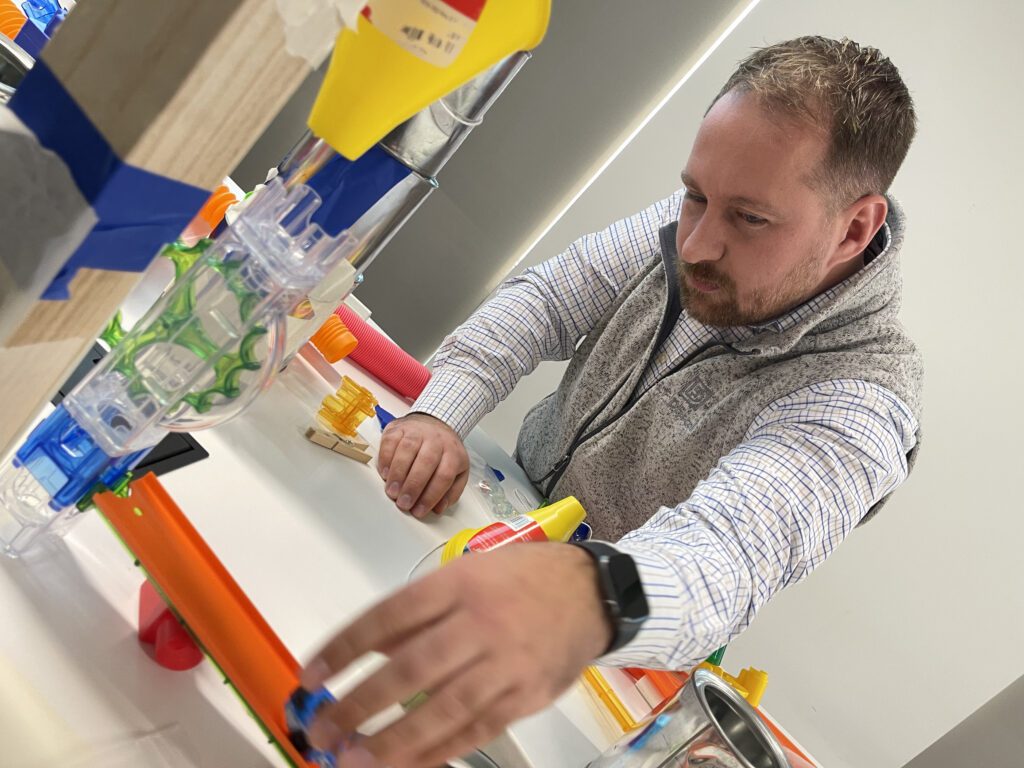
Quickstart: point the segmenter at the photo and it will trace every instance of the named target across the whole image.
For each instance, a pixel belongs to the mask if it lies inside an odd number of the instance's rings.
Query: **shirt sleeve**
[[[688,669],[745,629],[762,606],[781,589],[805,578],[833,552],[873,505],[895,489],[908,476],[907,455],[916,445],[917,422],[910,409],[889,390],[860,380],[835,380],[803,388],[771,404],[756,418],[741,444],[724,457],[686,501],[673,508],[662,507],[644,526],[624,536],[617,546],[634,557],[648,599],[650,615],[635,640],[600,660],[604,665]]]
[[[682,198],[680,191],[633,216],[616,222],[607,229],[576,240],[564,253],[505,281],[491,298],[443,342],[434,358],[432,379],[411,410],[432,415],[447,423],[465,438],[478,421],[510,393],[520,378],[532,372],[541,361],[569,359],[581,339],[592,329],[615,300],[622,287],[659,251],[659,231],[662,225],[677,218]]]

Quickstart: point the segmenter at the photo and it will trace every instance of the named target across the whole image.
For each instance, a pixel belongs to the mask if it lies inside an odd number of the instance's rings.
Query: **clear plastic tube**
[[[284,316],[354,245],[346,231],[333,238],[309,220],[320,198],[303,184],[287,188],[277,179],[264,187],[240,216],[213,241],[205,241],[194,263],[31,434],[0,473],[0,549],[17,556],[40,534],[71,518],[78,503],[99,487],[113,488],[171,428],[194,430],[215,425],[241,412],[272,380],[284,355]]]

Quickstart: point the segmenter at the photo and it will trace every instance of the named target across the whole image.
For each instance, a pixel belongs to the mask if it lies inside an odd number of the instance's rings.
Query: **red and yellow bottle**
[[[525,515],[518,515],[492,523],[481,528],[463,530],[451,538],[444,547],[441,559],[443,565],[469,552],[489,551],[512,543],[547,541],[567,542],[586,517],[586,512],[576,498],[568,497]]]

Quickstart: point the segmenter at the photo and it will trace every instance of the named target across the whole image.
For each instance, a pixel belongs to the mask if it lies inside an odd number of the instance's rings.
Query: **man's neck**
[[[828,274],[814,293],[815,296],[830,290],[855,274],[863,268],[866,263],[863,253],[845,263],[839,265],[831,271]]]

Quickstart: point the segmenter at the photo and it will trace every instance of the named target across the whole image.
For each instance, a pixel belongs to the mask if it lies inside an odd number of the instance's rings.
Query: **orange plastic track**
[[[299,665],[155,477],[148,474],[130,484],[130,497],[122,498],[110,493],[96,495],[94,502],[208,655],[221,670],[268,734],[295,766],[310,766],[289,742],[284,715],[284,704],[299,683]]]

